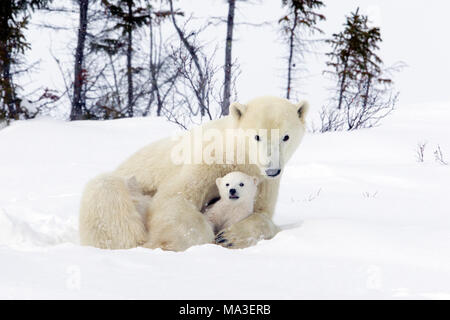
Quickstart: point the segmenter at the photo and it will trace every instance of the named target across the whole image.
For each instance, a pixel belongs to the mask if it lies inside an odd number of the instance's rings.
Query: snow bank
[[[83,185],[96,174],[113,169],[134,151],[148,143],[179,130],[160,119],[132,119],[98,122],[63,122],[46,119],[18,122],[0,132],[0,298],[344,298],[450,298],[450,211],[447,200],[450,183],[450,167],[435,162],[433,152],[439,145],[450,162],[450,105],[439,105],[402,107],[380,127],[356,132],[308,135],[287,168],[282,184],[275,220],[284,230],[274,239],[243,250],[229,250],[213,245],[194,247],[183,253],[175,253],[139,248],[128,250],[109,251],[83,247],[78,244],[78,207]],[[415,155],[417,143],[427,141],[424,163],[417,162]]]

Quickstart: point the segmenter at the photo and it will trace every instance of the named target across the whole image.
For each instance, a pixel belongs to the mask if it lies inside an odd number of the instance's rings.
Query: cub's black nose
[[[235,195],[236,193],[236,189],[230,189],[229,192],[231,195]]]

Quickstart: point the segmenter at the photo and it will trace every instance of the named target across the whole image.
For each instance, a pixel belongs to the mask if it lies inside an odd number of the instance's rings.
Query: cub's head
[[[229,201],[234,203],[253,202],[257,192],[257,187],[259,183],[259,178],[250,176],[245,174],[241,172],[232,172],[221,178],[217,178],[216,182],[220,195],[221,199],[225,201]]]
[[[262,175],[267,178],[278,178],[281,174],[285,165],[299,145],[305,132],[305,120],[309,107],[308,103],[304,101],[297,104],[293,104],[285,99],[273,97],[262,97],[253,100],[246,104],[233,103],[230,107],[230,114],[235,124],[235,128],[241,129],[246,136],[246,148],[247,156],[256,160],[252,162],[257,165],[260,170]]]

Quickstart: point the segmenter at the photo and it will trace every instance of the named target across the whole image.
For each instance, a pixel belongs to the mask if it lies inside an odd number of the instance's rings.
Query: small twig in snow
[[[362,194],[364,198],[376,198],[378,194],[378,191],[377,191],[373,193],[367,192],[363,192]]]
[[[438,145],[436,150],[434,152],[436,162],[440,163],[442,165],[448,165],[448,163],[444,158],[442,151],[439,145]]]
[[[315,193],[311,194],[306,198],[303,200],[306,202],[310,202],[316,199],[320,196],[322,189],[323,188],[319,188],[319,190]]]
[[[416,157],[418,162],[424,162],[424,156],[425,150],[427,143],[428,142],[419,142],[417,146]]]

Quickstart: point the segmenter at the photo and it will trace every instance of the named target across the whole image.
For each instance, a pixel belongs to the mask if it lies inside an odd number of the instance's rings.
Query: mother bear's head
[[[230,116],[235,124],[233,128],[238,129],[245,135],[247,154],[259,168],[262,175],[268,178],[276,178],[280,176],[286,163],[291,157],[299,145],[305,133],[305,118],[309,108],[308,103],[304,101],[297,104],[293,104],[285,99],[274,97],[260,97],[251,101],[246,104],[234,103],[230,106]]]

